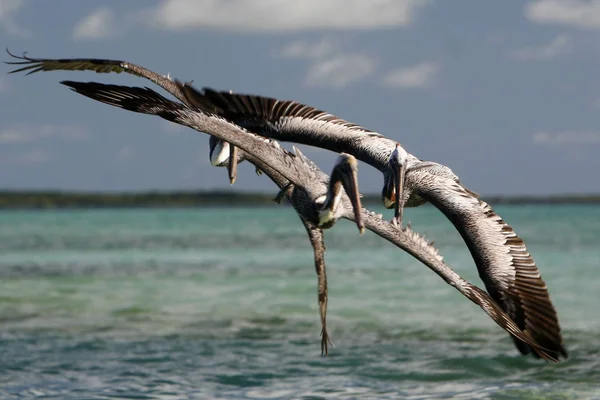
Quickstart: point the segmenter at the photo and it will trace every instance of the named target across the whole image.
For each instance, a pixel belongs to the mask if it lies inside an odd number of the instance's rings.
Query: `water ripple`
[[[329,293],[328,327],[335,345],[328,357],[321,357],[316,282],[312,254],[303,228],[290,209],[182,210],[121,210],[0,213],[0,398],[113,399],[133,398],[144,399],[320,399],[329,398],[434,399],[564,399],[597,398],[600,390],[600,316],[596,293],[600,292],[600,278],[598,270],[600,227],[594,220],[600,208],[498,207],[499,211],[525,239],[544,275],[560,317],[571,359],[556,365],[520,356],[509,338],[482,311],[409,256],[371,234],[358,236],[354,227],[344,222],[326,234]],[[472,259],[457,232],[432,208],[408,210],[406,218],[437,243],[449,264],[471,281],[480,284]],[[568,233],[557,239],[555,226]]]

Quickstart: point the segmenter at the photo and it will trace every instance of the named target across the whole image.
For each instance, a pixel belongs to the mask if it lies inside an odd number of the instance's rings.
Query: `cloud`
[[[441,68],[438,63],[430,62],[423,62],[410,67],[402,68],[391,71],[382,79],[381,83],[386,86],[397,88],[406,88],[413,89],[429,87],[433,84]]]
[[[65,126],[48,124],[42,125],[23,124],[15,127],[12,127],[0,130],[0,144],[9,144],[30,142],[51,137],[58,137],[70,140],[80,140],[90,135],[89,132],[83,127],[66,125]]]
[[[34,149],[21,153],[10,153],[5,157],[0,158],[0,164],[7,164],[20,165],[24,166],[42,164],[48,162],[51,158],[50,153],[42,149]]]
[[[0,132],[0,144],[16,143],[21,142],[25,142],[33,140],[32,135],[9,128]]]
[[[528,47],[517,50],[511,53],[513,58],[524,61],[531,60],[546,60],[554,58],[559,55],[567,52],[571,43],[567,34],[562,34],[557,36],[550,42],[544,45],[533,47]]]
[[[14,159],[14,164],[25,165],[33,165],[47,163],[50,159],[50,154],[44,150],[40,149],[36,149],[17,155]]]
[[[283,58],[298,59],[303,59],[309,62],[305,80],[306,86],[327,86],[337,88],[342,88],[366,80],[374,75],[378,68],[379,61],[374,57],[367,54],[343,50],[339,44],[329,39],[322,39],[314,42],[300,40],[292,42],[281,49],[276,55]],[[432,86],[441,68],[439,64],[434,62],[423,62],[413,66],[394,70],[387,73],[380,82],[384,85],[397,88],[423,88]]]
[[[206,28],[234,32],[293,32],[319,30],[370,30],[394,27],[404,27],[411,23],[417,10],[430,3],[432,0],[375,0],[371,1],[357,0],[304,0],[300,1],[264,0],[259,1],[247,0],[230,0],[226,1],[204,0],[163,0],[155,7],[142,12],[142,17],[153,25],[167,30],[179,30],[199,28]]]
[[[308,66],[304,82],[308,86],[324,86],[342,88],[364,80],[375,73],[377,66],[376,59],[366,54],[344,51],[339,44],[329,39],[323,39],[313,42],[301,40],[292,42],[274,54],[278,57],[293,59],[308,60]]]
[[[542,131],[534,134],[533,139],[534,143],[545,145],[579,144],[596,144],[600,143],[600,131],[566,131],[550,133],[550,132]]]
[[[24,0],[0,0],[0,27],[10,35],[21,36],[29,36],[30,33],[26,30],[18,25],[14,20],[14,16],[20,11],[24,4]]]
[[[285,58],[312,59],[325,57],[339,50],[338,47],[332,40],[324,39],[314,43],[312,43],[305,41],[295,41],[287,45],[279,52],[279,56]]]
[[[373,74],[376,68],[376,61],[370,56],[363,54],[339,54],[328,58],[320,59],[310,66],[307,72],[305,83],[309,86],[329,86],[339,88],[345,87],[351,84],[359,82]]]
[[[82,19],[74,26],[72,37],[77,40],[95,40],[109,37],[114,35],[116,30],[114,20],[115,18],[113,12],[107,8],[100,8]]]
[[[524,13],[527,18],[532,21],[539,24],[552,24],[568,26],[584,29],[600,29],[600,0],[591,0],[587,1],[579,0],[537,0],[529,3],[525,6]]]

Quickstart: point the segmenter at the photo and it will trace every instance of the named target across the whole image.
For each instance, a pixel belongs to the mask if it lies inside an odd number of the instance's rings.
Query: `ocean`
[[[503,205],[494,208],[525,241],[543,275],[557,309],[570,359],[555,365],[520,355],[507,335],[485,313],[419,262],[369,231],[361,236],[350,222],[342,221],[325,233],[329,291],[328,326],[334,345],[328,357],[321,357],[316,277],[309,240],[298,218],[290,207],[239,208],[0,211],[0,398],[89,399],[437,399],[600,399],[600,205]],[[432,206],[406,210],[405,220],[436,243],[447,263],[467,280],[483,287],[465,244],[450,223]],[[379,209],[389,219],[391,211]]]

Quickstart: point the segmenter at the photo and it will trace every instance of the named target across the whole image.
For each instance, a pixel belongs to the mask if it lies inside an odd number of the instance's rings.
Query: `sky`
[[[448,165],[469,189],[486,195],[535,195],[600,192],[600,0],[534,0],[522,2],[482,2],[478,0],[218,0],[166,0],[141,2],[56,0],[0,0],[0,44],[18,54],[27,51],[30,57],[59,58],[93,57],[125,60],[203,87],[264,95],[311,105],[399,141],[407,151],[422,159]],[[67,79],[153,87],[151,82],[133,76],[72,71],[6,75],[12,67],[0,63],[0,189],[51,189],[89,191],[205,190],[230,188],[225,169],[209,165],[208,136],[154,117],[123,111],[77,95],[57,82]],[[233,190],[277,192],[266,176],[256,177],[253,166],[243,163]],[[361,162],[359,176],[362,193],[379,193],[382,185],[381,173]],[[300,147],[328,173],[337,156],[329,151]]]

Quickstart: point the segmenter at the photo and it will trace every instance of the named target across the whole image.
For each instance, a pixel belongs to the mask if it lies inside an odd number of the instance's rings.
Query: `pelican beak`
[[[404,181],[406,160],[400,160],[398,154],[399,145],[398,144],[392,156],[392,165],[393,185],[395,189],[395,193],[394,218],[393,223],[397,226],[402,226],[403,205],[403,199]]]
[[[351,179],[350,177],[349,182],[344,185],[344,188],[349,197],[353,207],[355,222],[359,230],[359,234],[363,234],[365,230],[365,226],[362,211],[362,206],[360,198],[361,196],[359,192],[358,185],[358,181],[357,172],[355,169],[351,174]]]
[[[361,197],[358,186],[358,161],[351,155],[342,153],[343,158],[341,161],[344,167],[341,171],[341,182],[352,204],[355,222],[359,230],[360,234],[364,233],[365,228],[362,210]]]
[[[396,194],[394,184],[394,174],[390,172],[390,173],[386,174],[384,178],[384,186],[382,191],[382,195],[385,208],[389,209],[393,208],[396,201]]]
[[[399,171],[395,171],[395,182],[394,184],[396,188],[396,193],[395,210],[394,217],[395,215],[395,220],[398,226],[402,226],[402,218],[404,205],[403,202],[404,178],[405,172],[405,165],[404,163],[399,167]]]
[[[228,163],[227,167],[230,184],[233,185],[237,177],[238,155],[238,151],[237,147],[230,144],[229,147],[229,156]]]

